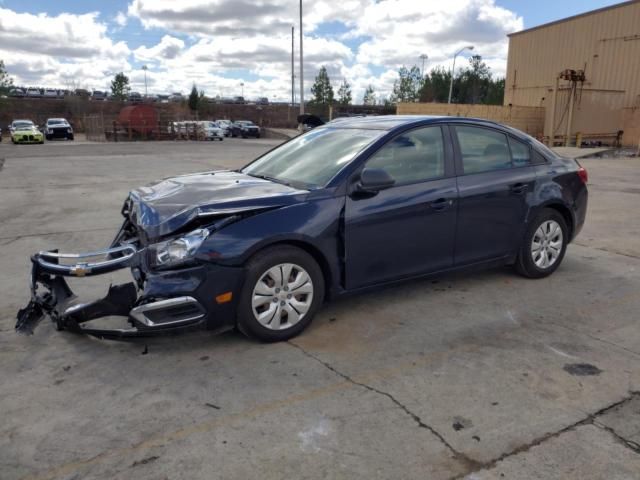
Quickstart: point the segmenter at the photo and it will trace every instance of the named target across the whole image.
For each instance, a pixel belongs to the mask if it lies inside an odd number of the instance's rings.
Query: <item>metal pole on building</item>
[[[299,4],[300,26],[299,24],[300,36],[300,64],[299,68],[300,80],[300,114],[304,114],[304,83],[303,60],[303,19],[302,0],[300,0]]]
[[[575,91],[577,84],[575,81],[571,81],[571,85],[569,93],[570,94],[569,103],[568,117],[566,131],[565,142],[565,146],[569,146],[571,137],[571,132],[574,104]]]
[[[294,25],[291,28],[291,106],[293,107],[295,103],[295,83],[294,60]]]
[[[551,105],[550,120],[550,125],[548,131],[548,137],[547,144],[550,148],[554,146],[555,132],[555,116],[557,103],[557,99],[559,87],[560,76],[557,74],[555,81],[555,85],[553,93]]]
[[[464,47],[457,52],[455,54],[453,58],[453,64],[451,72],[450,85],[449,92],[448,101],[449,105],[451,102],[453,85],[455,72],[455,67],[456,57],[466,49],[471,50],[475,49],[473,45],[469,45]]]

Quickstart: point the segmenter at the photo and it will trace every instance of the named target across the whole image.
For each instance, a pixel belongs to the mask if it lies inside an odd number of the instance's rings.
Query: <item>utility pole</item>
[[[295,87],[294,54],[294,41],[295,37],[294,32],[294,25],[291,28],[291,106],[293,107],[295,103]]]
[[[300,33],[300,67],[299,65],[300,73],[300,115],[304,114],[304,83],[303,60],[303,19],[302,0],[299,0],[299,7],[300,23],[299,27]]]
[[[147,96],[147,72],[148,68],[147,65],[143,65],[142,68],[144,70],[145,88],[145,99]]]

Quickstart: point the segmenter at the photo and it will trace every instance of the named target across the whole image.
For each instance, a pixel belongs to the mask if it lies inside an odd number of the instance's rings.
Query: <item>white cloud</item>
[[[64,13],[57,16],[50,16],[43,14],[17,13],[7,8],[0,8],[0,58],[4,59],[10,74],[14,76],[17,84],[63,87],[70,83],[86,85],[94,84],[104,88],[104,72],[126,70],[130,68],[128,60],[130,50],[124,41],[116,42],[109,38],[106,25],[97,21],[98,13],[78,15]]]
[[[166,60],[175,58],[181,53],[186,43],[181,39],[168,35],[164,35],[159,44],[149,48],[143,46],[138,48],[133,51],[135,58],[141,61],[147,61],[145,62]]]
[[[150,92],[187,91],[194,81],[210,95],[239,95],[242,80],[246,97],[290,98],[290,73],[291,24],[296,26],[296,71],[298,67],[298,2],[293,0],[131,0],[125,13],[121,11],[108,21],[112,29],[99,20],[98,13],[49,15],[33,13],[19,13],[0,7],[0,54],[18,83],[63,86],[71,77],[95,88],[104,88],[115,72],[124,71],[131,79],[133,88],[143,91],[144,75],[140,67],[144,63],[149,65],[147,76]],[[482,56],[495,74],[504,75],[508,46],[506,34],[523,28],[522,18],[489,0],[341,0],[304,2],[305,50],[305,83],[308,89],[321,65],[326,66],[336,89],[344,77],[353,85],[354,99],[360,100],[367,85],[372,84],[379,97],[389,95],[400,66],[421,65],[420,54],[428,53],[427,70],[437,66],[449,68],[452,54],[464,45],[474,44],[474,53]],[[129,32],[134,21],[140,23],[141,39],[165,33],[161,39],[132,49],[123,41],[115,40],[127,24]],[[328,34],[327,22],[343,24],[339,34]],[[462,67],[467,60],[460,58],[457,65]]]
[[[120,27],[125,27],[128,21],[128,18],[126,14],[120,11],[116,14],[116,15],[113,20]]]

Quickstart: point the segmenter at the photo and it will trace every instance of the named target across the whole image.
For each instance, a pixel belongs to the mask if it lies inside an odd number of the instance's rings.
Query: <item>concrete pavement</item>
[[[202,334],[125,343],[103,341],[57,332],[48,321],[31,338],[18,337],[13,331],[15,312],[27,301],[28,255],[40,249],[60,247],[66,250],[99,248],[109,243],[120,223],[119,209],[129,189],[161,177],[222,166],[235,168],[275,145],[276,141],[228,139],[219,143],[50,144],[31,146],[0,145],[0,302],[0,478],[5,479],[211,479],[282,478],[377,479],[400,478],[632,479],[638,477],[640,421],[639,240],[640,159],[584,159],[591,178],[589,215],[583,233],[569,249],[562,267],[550,278],[537,281],[522,279],[507,268],[412,282],[328,304],[303,335],[287,343],[262,345],[233,332],[217,336]],[[128,277],[121,272],[104,278],[91,278],[71,286],[89,299],[103,295],[108,284]]]

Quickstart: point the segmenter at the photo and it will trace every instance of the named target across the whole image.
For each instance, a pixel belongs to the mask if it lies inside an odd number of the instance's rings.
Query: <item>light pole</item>
[[[464,47],[457,52],[455,54],[453,58],[453,66],[451,71],[450,86],[449,91],[448,102],[450,105],[451,101],[452,93],[454,77],[455,73],[455,65],[456,57],[465,50],[470,50],[470,51],[474,49],[474,45],[470,45]]]
[[[422,61],[422,66],[421,75],[424,79],[424,70],[425,62],[428,58],[428,56],[427,54],[423,54],[419,57]]]
[[[303,61],[303,19],[302,0],[300,0],[299,5],[300,27],[299,25],[300,35],[300,63],[299,67],[300,73],[299,72],[300,78],[300,115],[304,114],[304,84]]]
[[[145,84],[145,99],[147,96],[147,73],[148,67],[145,65],[143,65],[142,68],[144,72]]]
[[[241,95],[244,99],[244,83],[242,82],[240,83],[241,89]]]

